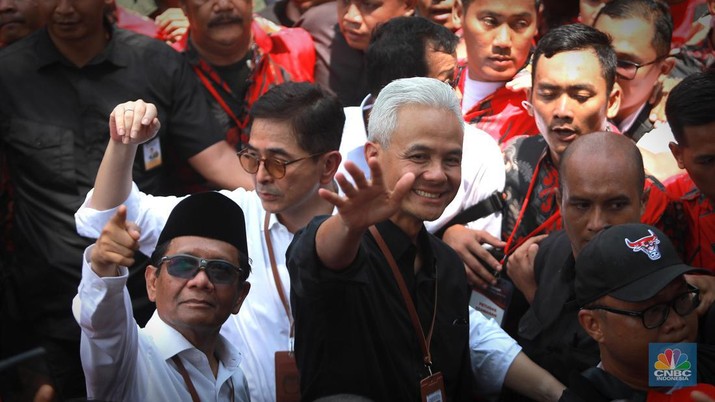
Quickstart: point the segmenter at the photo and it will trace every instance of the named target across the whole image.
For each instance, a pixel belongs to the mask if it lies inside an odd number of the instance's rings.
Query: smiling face
[[[599,61],[594,51],[589,49],[557,53],[550,58],[543,56],[538,61],[534,75],[534,86],[530,95],[532,106],[529,111],[535,118],[536,124],[548,145],[553,162],[558,165],[560,156],[571,142],[580,135],[603,130],[607,127],[607,118],[614,116],[617,110],[620,95],[617,88],[608,95],[606,81],[602,73]]]
[[[469,77],[474,80],[492,82],[510,80],[524,66],[529,55],[534,38],[537,33],[537,22],[535,2],[531,0],[515,0],[511,1],[491,0],[471,0],[466,11],[459,5],[455,10],[460,20],[464,33],[469,71]]]
[[[37,0],[0,0],[0,46],[6,46],[28,35],[43,26],[44,22],[40,15]]]
[[[455,195],[459,187],[461,176],[461,165],[463,132],[462,121],[450,111],[421,105],[408,105],[400,108],[398,112],[398,122],[395,132],[391,135],[389,144],[385,147],[371,143],[366,144],[366,156],[377,155],[387,188],[392,189],[400,178],[405,174],[411,172],[415,175],[415,181],[411,191],[403,198],[401,211],[392,220],[402,227],[417,227],[422,225],[423,221],[429,221],[438,218]]]
[[[355,49],[365,51],[369,44],[372,33],[377,25],[390,19],[395,17],[411,15],[414,13],[414,6],[404,0],[338,0],[337,4],[339,28],[349,46]]]
[[[150,265],[145,274],[149,299],[156,303],[157,312],[163,321],[183,334],[189,340],[194,339],[194,334],[217,332],[230,315],[237,313],[251,285],[238,283],[221,285],[214,285],[202,269],[191,280],[171,276],[164,265],[158,269]],[[192,236],[182,236],[172,239],[165,255],[187,254],[202,258],[223,260],[240,267],[238,251],[235,246],[222,241]]]

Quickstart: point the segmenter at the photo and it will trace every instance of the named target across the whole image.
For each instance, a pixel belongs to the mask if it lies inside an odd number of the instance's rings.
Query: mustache
[[[212,27],[218,25],[233,23],[243,25],[244,20],[241,16],[230,14],[220,14],[215,17],[208,22],[208,27]]]

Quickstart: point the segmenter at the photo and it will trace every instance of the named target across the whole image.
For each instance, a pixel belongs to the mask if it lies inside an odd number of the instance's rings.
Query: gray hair
[[[421,105],[449,111],[453,113],[461,123],[463,119],[459,101],[454,91],[449,85],[434,78],[418,77],[413,77],[394,80],[380,91],[371,111],[368,126],[368,140],[379,144],[384,147],[388,147],[393,133],[397,127],[397,116],[399,111],[403,106],[412,105]]]

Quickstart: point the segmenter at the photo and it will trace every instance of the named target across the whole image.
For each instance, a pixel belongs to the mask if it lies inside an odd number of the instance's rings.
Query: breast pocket
[[[73,180],[74,170],[74,137],[72,131],[66,128],[25,119],[13,118],[10,122],[9,130],[6,139],[10,149],[10,157],[15,163],[21,175],[31,175],[35,183],[46,184],[62,180]]]

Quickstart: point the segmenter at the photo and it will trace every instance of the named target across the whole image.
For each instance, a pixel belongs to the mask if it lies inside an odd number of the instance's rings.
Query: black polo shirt
[[[110,41],[105,49],[84,67],[78,68],[60,54],[44,28],[0,52],[0,143],[7,154],[11,177],[15,185],[15,229],[19,240],[16,269],[11,283],[21,291],[16,295],[21,316],[30,318],[42,311],[49,314],[48,331],[79,340],[79,330],[70,313],[71,298],[76,294],[81,275],[82,251],[92,240],[77,236],[73,215],[91,189],[109,139],[108,125],[109,115],[115,105],[130,100],[143,99],[156,105],[162,126],[159,135],[164,164],[145,170],[143,147],[139,148],[133,171],[135,180],[143,191],[154,194],[174,193],[173,170],[166,162],[168,153],[174,153],[185,159],[222,140],[223,136],[209,112],[208,104],[190,68],[179,53],[160,41],[120,29],[112,29]]]
[[[420,397],[419,381],[428,376],[419,343],[406,306],[389,265],[369,231],[364,234],[356,260],[345,270],[337,272],[325,268],[316,256],[315,236],[319,226],[327,217],[317,217],[303,230],[296,235],[287,252],[287,264],[291,278],[291,300],[296,328],[296,358],[301,374],[301,387],[304,401],[335,394],[356,394],[378,401],[417,401]],[[471,369],[469,358],[468,289],[462,262],[452,249],[422,228],[415,246],[407,235],[389,220],[376,225],[394,257],[414,301],[425,336],[429,330],[434,306],[435,279],[438,283],[436,320],[430,348],[434,364],[431,370],[443,372],[448,400],[472,400]],[[423,268],[415,275],[414,262],[418,249],[423,259]]]

